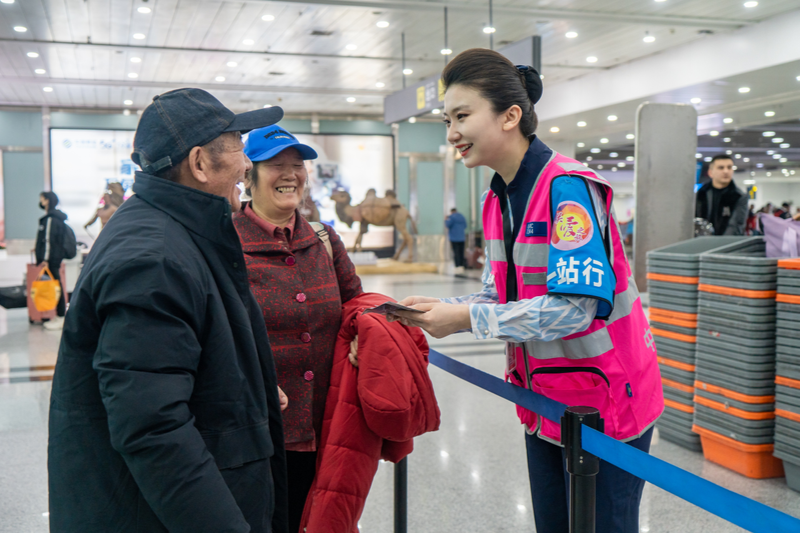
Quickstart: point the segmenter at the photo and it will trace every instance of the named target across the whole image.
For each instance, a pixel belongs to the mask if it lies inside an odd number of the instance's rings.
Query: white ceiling
[[[267,104],[281,105],[288,113],[381,114],[384,96],[402,88],[401,59],[401,33],[405,33],[407,67],[413,68],[412,81],[438,73],[444,64],[443,6],[449,8],[449,47],[456,53],[471,47],[488,46],[489,39],[482,29],[489,21],[487,1],[355,0],[322,0],[318,3],[261,1],[133,0],[15,0],[13,4],[0,3],[0,105],[140,109],[149,103],[153,95],[173,88],[191,85],[209,89],[231,108],[242,111]],[[545,84],[550,86],[599,69],[605,69],[702,38],[708,32],[727,32],[798,8],[798,0],[761,0],[755,9],[743,8],[743,0],[499,0],[494,4],[495,48],[533,34],[542,35]],[[652,44],[641,41],[646,32],[657,38]],[[376,21],[389,21],[389,28],[377,28]],[[577,31],[578,38],[566,39],[566,31]],[[593,65],[585,61],[589,55],[599,58]],[[151,13],[138,13],[140,6],[151,8]],[[13,31],[15,26],[26,26],[26,32]],[[145,39],[134,39],[136,33],[145,34]],[[264,15],[274,16],[272,21],[261,20]],[[310,35],[315,31],[331,35]]]

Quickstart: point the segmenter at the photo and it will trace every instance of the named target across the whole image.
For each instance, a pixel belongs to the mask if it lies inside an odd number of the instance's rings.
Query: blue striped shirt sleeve
[[[598,301],[592,298],[552,295],[546,295],[525,300],[500,304],[491,269],[489,251],[487,247],[486,252],[486,261],[482,277],[483,288],[478,292],[467,296],[440,299],[443,303],[458,304],[468,304],[470,309],[471,329],[476,339],[496,338],[507,342],[552,341],[586,330],[594,319],[597,313]],[[592,188],[592,199],[604,218],[608,216],[603,205],[598,201],[596,189]],[[486,201],[487,193],[483,194],[481,205]]]

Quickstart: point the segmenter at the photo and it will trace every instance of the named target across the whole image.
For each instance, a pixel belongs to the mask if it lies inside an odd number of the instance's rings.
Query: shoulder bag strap
[[[328,254],[331,259],[333,259],[333,255],[332,246],[330,242],[330,237],[328,233],[323,224],[319,222],[309,222],[309,223],[319,238],[323,243]]]

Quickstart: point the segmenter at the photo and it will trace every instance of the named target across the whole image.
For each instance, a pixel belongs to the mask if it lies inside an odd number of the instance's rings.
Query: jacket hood
[[[55,219],[59,220],[63,222],[67,220],[68,217],[67,214],[57,209],[51,209],[41,218],[51,217]]]

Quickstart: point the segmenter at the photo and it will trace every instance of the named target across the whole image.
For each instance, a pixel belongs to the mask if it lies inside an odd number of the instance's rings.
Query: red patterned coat
[[[295,230],[288,245],[263,230],[245,215],[243,209],[232,217],[242,243],[251,289],[263,311],[276,366],[279,385],[289,398],[289,407],[283,412],[286,449],[315,450],[319,441],[327,393],[329,387],[334,346],[340,328],[342,304],[362,293],[361,282],[339,236],[327,225],[333,252],[333,261],[329,256],[324,245],[312,228],[300,215],[296,213]],[[307,444],[298,449],[297,444]]]

